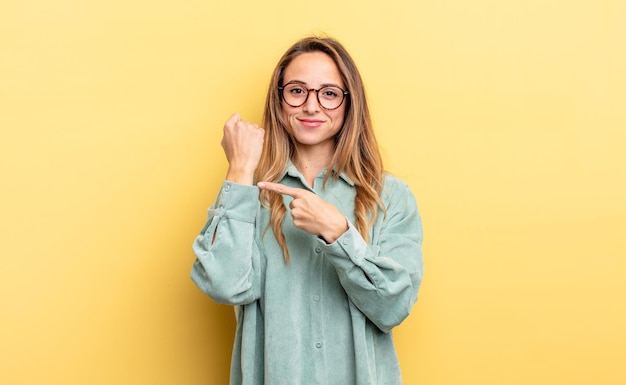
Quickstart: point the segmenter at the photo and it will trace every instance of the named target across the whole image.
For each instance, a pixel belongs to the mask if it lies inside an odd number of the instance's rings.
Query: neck
[[[321,170],[330,166],[330,162],[332,158],[332,152],[328,151],[310,151],[313,149],[299,148],[294,157],[292,161],[298,170],[304,177],[311,187],[313,187],[314,181]]]

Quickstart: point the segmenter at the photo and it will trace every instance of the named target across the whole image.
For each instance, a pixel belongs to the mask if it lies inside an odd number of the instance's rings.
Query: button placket
[[[314,333],[312,336],[311,347],[322,355],[315,355],[316,365],[321,368],[325,366],[324,361],[325,359],[322,350],[324,342],[325,318],[324,312],[325,312],[323,300],[324,280],[324,275],[322,274],[324,262],[324,260],[321,246],[315,246],[313,250],[316,256],[314,264],[317,272],[310,296],[313,317],[312,322]]]

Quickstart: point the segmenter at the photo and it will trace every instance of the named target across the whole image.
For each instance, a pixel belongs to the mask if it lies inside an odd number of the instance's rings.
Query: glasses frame
[[[349,91],[344,90],[337,86],[325,86],[318,89],[313,88],[309,89],[302,84],[301,83],[292,81],[287,83],[282,86],[278,86],[282,100],[288,105],[295,108],[303,106],[307,102],[310,95],[312,91],[314,91],[319,105],[326,110],[334,110],[340,108],[346,98],[349,94]],[[330,87],[336,88],[342,91],[342,99],[340,103],[337,107],[332,108],[328,108],[323,105],[320,100],[319,95],[319,91],[325,88],[329,88]],[[285,99],[284,92],[285,87],[291,84],[295,84],[302,85],[304,90],[306,90],[307,94],[303,102],[299,105],[292,105]]]

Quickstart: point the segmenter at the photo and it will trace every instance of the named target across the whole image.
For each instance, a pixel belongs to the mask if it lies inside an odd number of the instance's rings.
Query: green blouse
[[[416,300],[423,273],[422,244],[422,225],[414,197],[407,185],[394,176],[386,175],[381,196],[386,208],[370,229],[368,244],[355,228],[354,204],[355,184],[343,174],[336,180],[330,177],[324,189],[321,182],[326,171],[320,172],[312,189],[291,163],[280,183],[293,187],[307,189],[336,206],[348,219],[349,229],[331,245],[316,236],[294,227],[289,211],[290,196],[283,196],[288,211],[283,226],[291,259],[287,264],[271,229],[264,231],[269,221],[269,211],[260,205],[258,187],[224,182],[214,204],[208,211],[208,221],[192,246],[197,257],[190,276],[199,288],[217,302],[234,305],[237,325],[231,368],[230,385],[384,385],[401,385],[401,374],[390,330],[407,317]]]

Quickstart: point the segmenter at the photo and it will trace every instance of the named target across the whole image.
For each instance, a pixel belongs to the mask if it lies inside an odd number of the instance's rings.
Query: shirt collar
[[[296,178],[302,178],[302,174],[298,171],[296,167],[290,159],[289,159],[285,170],[283,174],[280,179],[281,180],[287,175]],[[341,172],[338,176],[351,186],[355,185],[354,181],[345,174],[345,172]],[[327,169],[321,170],[321,176],[325,176]],[[333,168],[333,172],[336,172],[334,166]]]

